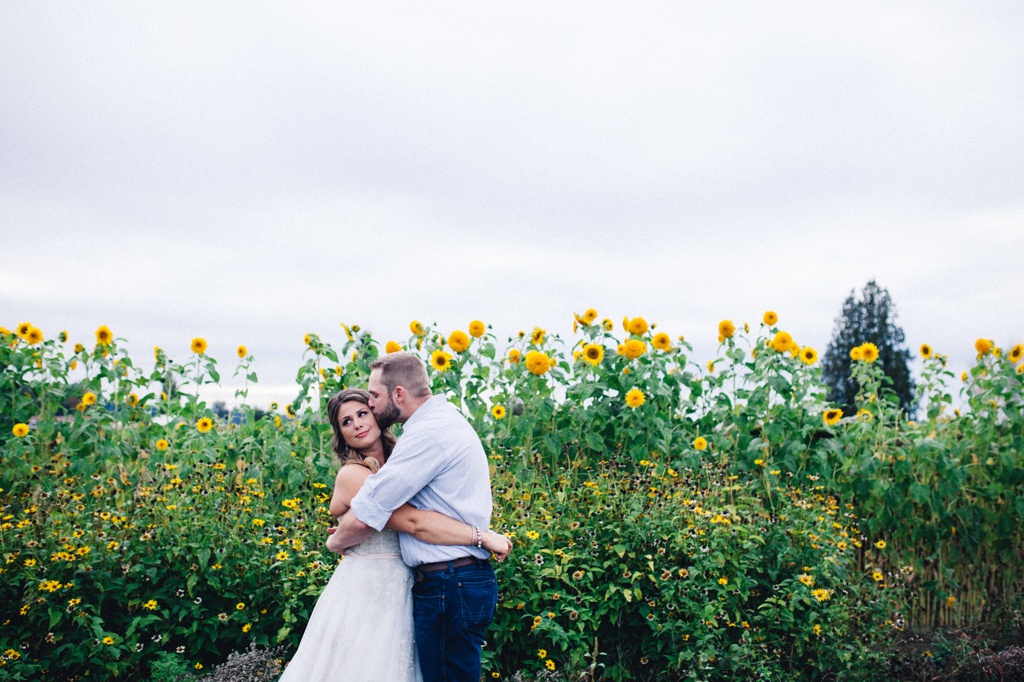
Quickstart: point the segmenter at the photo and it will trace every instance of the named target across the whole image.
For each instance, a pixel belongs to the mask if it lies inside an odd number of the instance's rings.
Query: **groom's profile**
[[[383,529],[394,510],[407,502],[417,508],[437,511],[475,527],[476,546],[431,545],[403,533],[400,538],[403,561],[415,569],[414,600],[414,627],[423,681],[446,680],[480,681],[483,634],[493,618],[498,595],[495,574],[479,541],[480,533],[489,527],[492,505],[488,462],[479,437],[464,416],[441,395],[432,396],[424,364],[415,354],[398,352],[374,360],[369,380],[370,406],[382,430],[394,423],[403,423],[403,433],[385,467],[368,478],[326,545],[337,554],[362,541],[376,530]]]

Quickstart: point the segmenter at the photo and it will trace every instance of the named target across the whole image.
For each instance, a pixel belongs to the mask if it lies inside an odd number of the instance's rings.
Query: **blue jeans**
[[[428,574],[418,574],[413,588],[414,626],[420,665],[424,682],[479,682],[482,670],[481,653],[485,632],[494,617],[497,600],[497,585],[493,568],[485,561],[463,567],[451,568]]]

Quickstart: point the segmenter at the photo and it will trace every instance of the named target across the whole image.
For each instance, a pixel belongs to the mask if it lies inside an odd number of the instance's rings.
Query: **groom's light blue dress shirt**
[[[464,416],[440,394],[425,401],[404,424],[403,433],[385,466],[367,479],[351,504],[352,511],[360,521],[378,530],[383,529],[393,511],[406,502],[419,509],[436,511],[485,531],[490,525],[492,502],[488,461],[478,436]],[[489,556],[488,550],[471,546],[447,546],[427,544],[407,534],[399,534],[404,563],[413,567],[426,563],[452,560],[470,554],[483,559]]]

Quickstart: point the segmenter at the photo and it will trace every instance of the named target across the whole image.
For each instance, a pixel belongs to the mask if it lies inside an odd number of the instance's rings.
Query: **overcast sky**
[[[261,387],[255,402],[290,399],[307,331],[340,344],[340,322],[362,324],[382,340],[407,338],[410,319],[437,323],[445,333],[479,318],[501,338],[537,325],[571,338],[572,313],[591,307],[614,319],[641,314],[673,335],[686,334],[700,362],[713,357],[719,319],[755,322],[770,308],[800,343],[824,350],[844,298],[873,278],[891,292],[911,350],[927,341],[961,368],[974,361],[973,340],[983,335],[1006,347],[1024,339],[1024,2],[792,3],[262,3],[0,2],[0,325],[31,321],[52,338],[61,328],[89,344],[96,326],[107,323],[144,363],[155,344],[184,360],[192,336],[204,336],[223,367],[233,368],[240,342],[255,354]]]

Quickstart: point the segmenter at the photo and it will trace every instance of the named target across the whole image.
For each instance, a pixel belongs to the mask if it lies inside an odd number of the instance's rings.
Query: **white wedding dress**
[[[412,571],[402,562],[397,532],[385,529],[348,551],[318,599],[296,653],[278,682],[422,682],[414,638],[411,591],[413,580]]]

